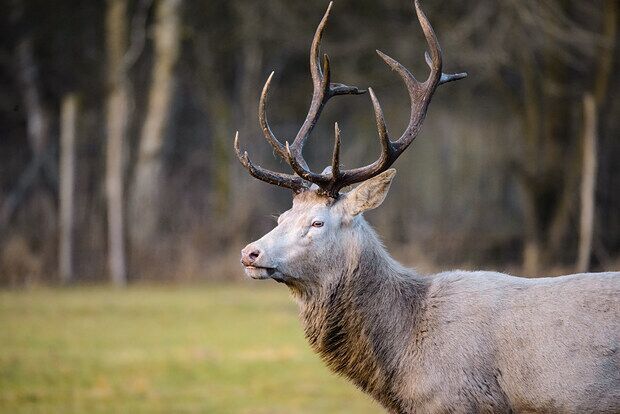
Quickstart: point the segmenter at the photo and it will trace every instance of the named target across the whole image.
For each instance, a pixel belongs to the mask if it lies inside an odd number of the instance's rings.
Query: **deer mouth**
[[[245,266],[244,268],[246,275],[254,279],[268,279],[276,272],[276,268],[268,267],[264,267],[253,265],[249,266]]]

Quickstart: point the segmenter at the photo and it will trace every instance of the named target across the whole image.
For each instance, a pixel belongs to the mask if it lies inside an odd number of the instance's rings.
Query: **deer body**
[[[555,413],[619,413],[620,409],[619,294],[618,274],[576,275],[532,281],[490,272],[449,272],[424,279],[411,274],[408,281],[399,280],[402,274],[375,284],[368,290],[368,282],[358,283],[354,273],[349,283],[342,282],[340,298],[301,304],[302,318],[307,337],[314,349],[333,370],[346,376],[393,413],[506,413],[510,412]],[[357,302],[349,299],[348,295],[357,295]]]
[[[331,369],[347,377],[392,413],[502,413],[507,412],[529,413],[620,413],[620,273],[581,274],[553,278],[525,279],[494,272],[453,271],[432,275],[420,275],[402,266],[389,256],[373,231],[360,214],[350,219],[346,199],[333,203],[323,196],[308,191],[297,196],[292,209],[282,215],[278,227],[245,249],[261,249],[258,259],[246,272],[252,277],[265,278],[263,268],[278,269],[271,277],[289,286],[299,303],[301,321],[309,343]],[[303,236],[311,238],[298,247],[299,233],[292,232],[290,226],[303,231],[316,216],[324,221],[322,233]]]
[[[473,272],[455,271],[429,276],[420,276],[409,270],[394,268],[387,263],[377,270],[377,262],[364,264],[361,258],[360,266],[343,270],[339,281],[322,294],[300,303],[303,326],[313,348],[333,370],[346,376],[394,413],[483,412],[620,413],[620,279],[617,273],[587,274],[541,279],[523,279],[492,272]],[[386,252],[375,252],[381,257]]]
[[[396,171],[390,167],[418,134],[434,91],[441,84],[466,77],[462,74],[449,75],[442,72],[442,57],[437,38],[416,0],[416,11],[430,50],[427,59],[431,72],[426,82],[418,82],[404,66],[380,52],[382,59],[403,78],[411,100],[410,123],[401,137],[393,142],[389,137],[378,100],[370,88],[382,151],[378,160],[364,167],[341,171],[339,160],[340,142],[337,124],[332,164],[320,174],[310,171],[301,152],[325,104],[332,96],[365,93],[357,88],[331,82],[327,55],[319,65],[319,46],[331,3],[313,39],[310,58],[314,92],[309,112],[293,143],[284,145],[272,133],[265,115],[266,98],[272,76],[266,82],[259,104],[259,119],[265,138],[294,171],[294,175],[273,172],[253,164],[246,153],[241,153],[237,135],[234,146],[239,160],[252,176],[269,183],[294,190],[293,207],[279,216],[277,227],[242,250],[241,261],[248,276],[257,279],[272,279],[288,285],[299,303],[302,323],[310,345],[332,370],[348,378],[393,413],[620,413],[620,273],[580,274],[556,278],[526,279],[493,272],[454,271],[432,275],[420,275],[392,259],[361,214],[382,204]],[[346,194],[339,190],[356,183],[362,183]]]

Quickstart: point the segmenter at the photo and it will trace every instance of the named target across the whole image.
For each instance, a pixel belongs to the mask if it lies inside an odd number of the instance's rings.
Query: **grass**
[[[247,282],[242,285],[203,287],[133,287],[122,291],[104,288],[39,289],[27,291],[0,291],[0,413],[183,413],[380,413],[380,409],[363,394],[343,379],[330,373],[308,347],[297,319],[297,309],[286,289],[280,286]]]

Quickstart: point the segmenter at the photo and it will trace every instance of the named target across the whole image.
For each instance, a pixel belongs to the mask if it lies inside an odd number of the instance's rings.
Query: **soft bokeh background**
[[[236,129],[253,160],[269,168],[287,171],[263,139],[257,123],[257,100],[268,73],[275,70],[268,115],[276,136],[291,141],[306,114],[311,92],[308,64],[309,43],[328,2],[287,0],[136,0],[78,1],[4,0],[0,22],[0,286],[0,412],[378,412],[378,408],[345,381],[331,375],[305,345],[294,305],[283,286],[243,280],[237,252],[274,225],[273,216],[289,208],[290,193],[250,178],[233,156],[232,141]],[[581,271],[616,270],[620,267],[620,151],[619,7],[617,0],[425,0],[423,4],[444,50],[444,71],[468,71],[468,79],[441,86],[436,93],[420,136],[395,165],[399,172],[386,203],[368,216],[396,258],[424,273],[445,268],[490,268],[530,277]],[[393,136],[399,136],[407,122],[409,103],[403,84],[373,52],[378,48],[407,65],[421,80],[428,74],[423,55],[426,46],[409,0],[337,0],[322,44],[331,57],[333,81],[376,89]],[[380,152],[368,95],[339,97],[330,102],[304,152],[312,167],[320,171],[330,158],[334,121],[341,125],[345,168],[372,162]]]

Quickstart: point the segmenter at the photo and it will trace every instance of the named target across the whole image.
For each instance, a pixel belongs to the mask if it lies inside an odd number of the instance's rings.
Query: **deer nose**
[[[241,252],[241,263],[245,266],[252,266],[259,257],[261,255],[261,251],[257,248],[253,246],[249,245],[244,248]]]

